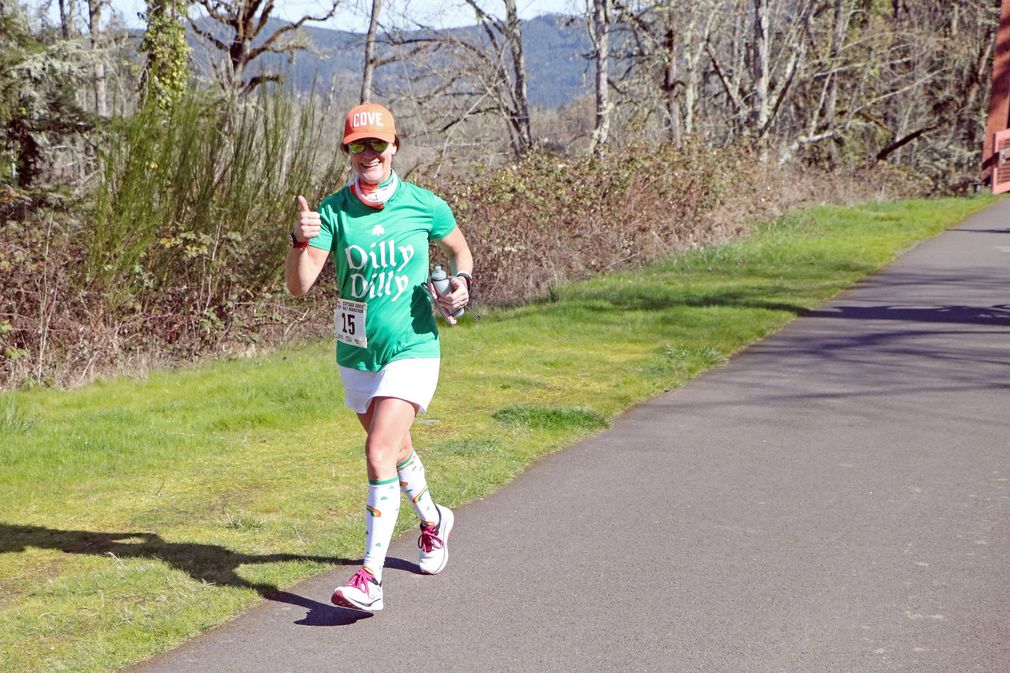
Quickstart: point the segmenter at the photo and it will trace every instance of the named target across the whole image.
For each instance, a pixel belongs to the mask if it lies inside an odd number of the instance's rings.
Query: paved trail
[[[1010,203],[1006,200],[908,253],[895,264],[682,389],[627,412],[610,430],[539,463],[496,496],[458,509],[448,569],[436,578],[412,574],[416,551],[411,534],[395,542],[391,556],[406,559],[386,571],[386,611],[367,617],[327,605],[331,589],[354,570],[346,567],[304,583],[179,649],[134,669],[135,673],[483,672],[887,673],[1005,673],[1010,669]]]

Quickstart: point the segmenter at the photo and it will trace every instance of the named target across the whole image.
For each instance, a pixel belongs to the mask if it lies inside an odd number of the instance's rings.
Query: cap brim
[[[366,138],[374,138],[392,143],[396,143],[397,136],[395,132],[384,131],[378,132],[371,130],[360,130],[348,134],[343,138],[342,143],[344,145]]]

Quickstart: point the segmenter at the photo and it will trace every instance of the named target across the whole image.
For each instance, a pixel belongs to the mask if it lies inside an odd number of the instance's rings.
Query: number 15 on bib
[[[334,314],[334,323],[337,340],[350,345],[362,348],[367,348],[366,323],[367,303],[343,299],[339,299]]]

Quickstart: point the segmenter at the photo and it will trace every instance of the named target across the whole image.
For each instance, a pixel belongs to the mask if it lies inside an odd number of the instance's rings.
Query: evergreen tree
[[[80,45],[73,41],[61,40],[48,45],[32,33],[17,4],[0,2],[0,184],[29,188],[39,182],[51,157],[51,148],[71,136],[81,134],[93,128],[92,120],[76,101],[76,92],[89,75],[83,63]]]

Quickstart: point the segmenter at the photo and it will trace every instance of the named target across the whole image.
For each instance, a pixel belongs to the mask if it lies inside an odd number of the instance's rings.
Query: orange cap
[[[398,141],[392,114],[388,109],[379,104],[367,103],[353,108],[348,112],[345,122],[342,143],[344,145],[365,138],[374,138],[393,143]]]

